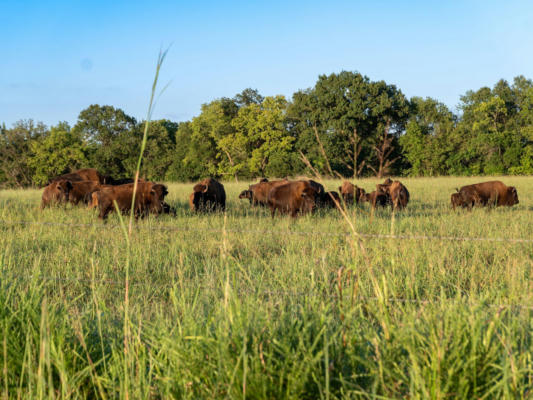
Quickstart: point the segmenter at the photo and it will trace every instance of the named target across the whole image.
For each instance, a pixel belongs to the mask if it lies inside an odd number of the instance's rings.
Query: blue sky
[[[253,2],[173,1],[22,1],[0,0],[0,120],[9,126],[17,120],[30,118],[51,125],[61,121],[75,122],[80,111],[94,103],[112,105],[139,119],[145,118],[158,50],[172,44],[161,73],[161,84],[172,82],[158,102],[154,117],[182,121],[199,114],[201,104],[223,96],[231,97],[248,87],[256,88],[264,95],[282,94],[289,97],[297,90],[313,86],[318,76],[344,70],[358,71],[373,79],[395,84],[408,96],[434,97],[455,109],[461,95],[470,89],[494,85],[500,77],[510,80],[519,73],[533,80],[533,2],[524,0],[492,1],[286,1]]]

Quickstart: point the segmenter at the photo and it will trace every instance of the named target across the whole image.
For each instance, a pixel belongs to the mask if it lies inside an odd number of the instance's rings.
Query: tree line
[[[398,175],[415,176],[533,174],[533,81],[519,75],[511,84],[505,80],[498,81],[493,88],[483,87],[476,91],[469,91],[460,98],[459,113],[455,114],[444,104],[432,98],[413,97],[409,99],[395,86],[382,81],[373,81],[360,73],[344,71],[338,74],[320,75],[314,87],[294,93],[290,101],[281,95],[263,97],[257,90],[247,89],[231,98],[224,97],[203,105],[199,115],[186,122],[159,120],[151,121],[142,172],[146,178],[161,181],[194,181],[207,176],[225,179],[249,179],[265,176],[292,176],[308,172],[303,156],[318,170],[327,175],[348,177]],[[139,152],[145,121],[138,121],[120,109],[107,105],[92,105],[80,112],[74,127],[63,121],[49,128],[31,120],[18,121],[10,129],[3,124],[0,130],[0,184],[5,187],[21,187],[45,184],[49,178],[80,168],[94,167],[104,174],[119,178],[132,177]]]

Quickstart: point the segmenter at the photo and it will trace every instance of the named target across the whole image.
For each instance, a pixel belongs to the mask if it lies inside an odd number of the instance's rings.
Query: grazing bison
[[[108,214],[115,210],[114,202],[116,202],[119,210],[123,213],[128,213],[131,209],[134,185],[132,184],[127,184],[123,185],[106,187],[96,192],[98,206],[100,211],[99,218],[106,219]],[[134,214],[136,218],[145,216],[150,213],[159,214],[163,211],[164,196],[166,195],[166,187],[150,182],[138,183],[135,197],[134,208]]]
[[[45,187],[42,195],[41,208],[42,209],[52,204],[65,203],[69,200],[69,193],[72,188],[72,182],[68,180],[61,179],[51,183]]]
[[[474,205],[478,205],[482,203],[481,199],[474,187],[463,187],[462,190],[456,189],[457,193],[451,194],[451,205],[454,210],[459,206],[471,210]]]
[[[310,184],[315,190],[317,194],[317,195],[321,197],[326,193],[323,185],[313,180],[308,180],[308,181]]]
[[[492,206],[511,206],[519,203],[517,192],[516,188],[512,186],[508,187],[500,181],[490,181],[486,182],[464,186],[459,189],[459,194],[460,192],[465,199],[468,195],[472,197],[477,196],[478,201],[474,203],[485,206],[487,205]]]
[[[69,196],[68,201],[75,205],[79,204],[81,202],[88,205],[91,201],[91,196],[94,191],[100,190],[101,186],[99,183],[92,181],[73,181],[72,184],[72,188],[69,192]]]
[[[345,202],[345,203],[349,204],[358,203],[361,196],[364,192],[364,190],[351,183],[345,180],[342,185],[338,189]]]
[[[342,207],[341,199],[337,191],[330,191],[325,193],[322,197],[321,201],[321,205],[328,208],[338,208]]]
[[[268,204],[271,211],[272,218],[274,217],[277,209],[282,214],[289,214],[294,218],[299,214],[305,214],[313,211],[316,205],[316,199],[317,193],[315,188],[307,181],[293,181],[272,188],[268,195]]]
[[[379,192],[389,195],[389,189],[393,182],[390,178],[388,178],[381,184],[377,184],[376,186],[376,190]]]
[[[360,198],[360,202],[368,202],[370,203],[372,208],[376,208],[376,206],[386,207],[389,202],[389,200],[388,195],[384,194],[384,193],[377,190],[370,193],[363,193]]]
[[[462,197],[461,193],[457,192],[458,193],[452,193],[450,198],[452,209],[454,210],[457,208],[455,207],[463,206]]]
[[[250,205],[252,202],[253,194],[251,190],[243,190],[239,195],[239,199],[249,199]]]
[[[162,204],[162,213],[164,214],[168,214],[174,216],[176,216],[177,215],[176,210],[175,208],[171,206],[167,203],[163,201]]]
[[[219,210],[224,211],[226,203],[226,194],[223,185],[214,179],[210,178],[206,178],[194,186],[193,191],[189,199],[189,203],[193,211],[212,211]]]
[[[85,181],[90,181],[101,184],[106,184],[106,177],[100,174],[97,170],[92,168],[82,169],[73,172],[56,177],[50,180],[49,183],[63,179],[68,180],[72,182]]]
[[[390,185],[388,189],[388,194],[389,194],[392,207],[393,210],[400,210],[404,209],[407,205],[409,201],[410,197],[409,193],[406,187],[402,183],[398,181],[393,181]]]
[[[249,189],[252,193],[252,205],[256,206],[257,205],[268,206],[268,194],[273,188],[287,184],[289,181],[286,179],[283,180],[275,181],[262,181],[256,184],[249,186]]]

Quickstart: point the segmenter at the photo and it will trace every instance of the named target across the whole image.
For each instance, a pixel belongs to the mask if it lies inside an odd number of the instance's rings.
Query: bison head
[[[67,202],[68,200],[70,190],[72,190],[73,186],[70,180],[61,180],[54,182],[50,185],[53,196],[58,202]]]
[[[512,186],[507,188],[508,198],[508,204],[509,206],[520,203],[519,202],[516,187],[515,187]]]
[[[252,191],[250,190],[243,190],[239,195],[239,199],[252,199]]]
[[[164,210],[164,197],[168,194],[168,190],[166,186],[162,184],[152,184],[150,192],[150,200],[149,202],[150,212],[157,214],[161,214]]]
[[[461,193],[455,193],[451,194],[451,205],[454,210],[457,209],[455,208],[462,205],[462,197]]]

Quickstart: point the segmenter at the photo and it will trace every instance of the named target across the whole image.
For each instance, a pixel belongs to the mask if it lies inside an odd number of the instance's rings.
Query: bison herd
[[[268,207],[273,218],[276,212],[294,217],[312,212],[320,208],[338,208],[355,204],[368,202],[372,208],[390,206],[392,210],[399,211],[405,209],[410,199],[409,190],[400,182],[387,179],[381,184],[377,184],[375,190],[369,193],[346,180],[336,191],[326,191],[323,185],[313,180],[274,180],[262,179],[257,183],[251,185],[239,194],[239,199],[247,199],[252,207],[259,206]],[[86,204],[91,208],[99,208],[99,218],[106,219],[109,214],[117,209],[124,214],[131,210],[135,182],[131,179],[115,179],[104,176],[94,169],[83,169],[75,172],[59,176],[51,180],[45,188],[42,196],[41,209],[56,203]],[[516,187],[508,187],[498,180],[460,187],[451,196],[451,204],[453,209],[460,207],[470,210],[475,206],[511,206],[519,203]],[[133,211],[136,218],[152,214],[158,215],[164,213],[175,215],[175,210],[164,201],[168,191],[165,185],[138,179]],[[197,212],[226,211],[226,193],[223,185],[212,177],[195,184],[189,198],[189,204],[192,211]]]

